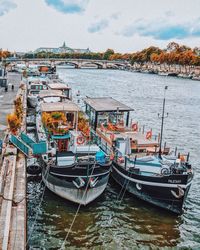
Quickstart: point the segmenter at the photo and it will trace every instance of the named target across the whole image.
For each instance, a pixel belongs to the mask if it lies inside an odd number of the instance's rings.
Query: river
[[[81,94],[81,99],[87,95],[92,97],[105,96],[111,96],[128,105],[136,110],[130,115],[132,119],[145,127],[146,131],[151,128],[156,135],[159,131],[161,122],[158,116],[162,109],[164,86],[168,86],[166,97],[166,110],[169,114],[165,121],[164,132],[164,141],[173,148],[177,146],[179,151],[190,152],[190,158],[195,172],[195,176],[185,206],[184,212],[181,216],[177,216],[147,204],[133,197],[126,193],[121,203],[118,201],[119,187],[111,180],[103,195],[86,207],[81,207],[71,231],[66,241],[66,249],[156,249],[160,248],[169,249],[200,249],[200,167],[199,163],[200,151],[200,82],[178,78],[113,70],[82,69],[58,69],[59,76],[72,87],[75,100],[78,89]],[[58,197],[46,189],[45,189],[40,179],[31,178],[28,182],[28,242],[31,249],[59,249],[64,240],[77,209],[77,205],[71,203]]]

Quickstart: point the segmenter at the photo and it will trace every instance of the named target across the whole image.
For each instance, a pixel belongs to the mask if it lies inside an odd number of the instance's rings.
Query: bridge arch
[[[64,61],[55,63],[56,65],[57,66],[74,66],[75,68],[79,68],[79,64],[75,62],[71,61]]]
[[[81,67],[91,66],[89,65],[93,66],[91,65],[97,66],[98,69],[102,69],[103,68],[103,64],[92,61],[90,62],[82,62]]]

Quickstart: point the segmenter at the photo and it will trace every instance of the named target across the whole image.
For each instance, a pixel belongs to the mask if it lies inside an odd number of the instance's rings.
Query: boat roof
[[[26,79],[30,82],[36,83],[34,82],[45,82],[43,81],[47,82],[48,80],[48,78],[44,77],[37,77],[31,76]]]
[[[54,89],[58,89],[56,90],[60,89],[63,90],[64,88],[64,90],[68,89],[72,89],[70,87],[63,83],[50,83],[48,84],[49,88]]]
[[[76,104],[73,102],[69,100],[67,100],[64,102],[47,103],[42,103],[41,106],[41,111],[44,112],[63,111],[76,112],[80,111],[80,109],[77,104]]]
[[[92,98],[88,97],[84,99],[85,103],[91,107],[96,111],[102,111],[107,112],[120,110],[118,111],[131,111],[135,110],[122,103],[111,97],[102,97]]]
[[[54,90],[48,89],[50,90],[41,90],[38,96],[38,97],[42,99],[42,98],[49,97],[65,97],[67,96],[63,95],[61,90]]]

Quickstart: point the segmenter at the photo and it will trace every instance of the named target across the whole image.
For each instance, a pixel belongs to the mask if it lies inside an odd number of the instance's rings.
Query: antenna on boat
[[[164,92],[163,107],[162,111],[162,115],[158,114],[158,117],[161,118],[162,121],[161,124],[160,140],[159,151],[159,158],[161,158],[162,150],[162,143],[163,133],[164,119],[168,117],[168,112],[165,117],[165,99],[166,91],[168,88],[168,86],[165,86]]]

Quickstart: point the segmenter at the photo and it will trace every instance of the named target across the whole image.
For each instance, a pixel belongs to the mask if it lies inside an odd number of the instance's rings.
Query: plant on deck
[[[88,137],[90,136],[90,132],[89,121],[84,117],[83,113],[79,112],[78,119],[78,130],[82,132],[84,136]]]
[[[55,135],[56,134],[66,134],[68,132],[69,128],[66,127],[67,123],[67,120],[65,114],[61,112],[43,112],[42,117],[42,121],[44,126],[50,133]]]

